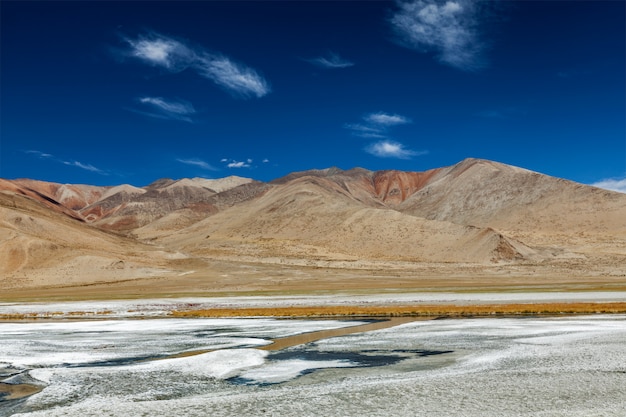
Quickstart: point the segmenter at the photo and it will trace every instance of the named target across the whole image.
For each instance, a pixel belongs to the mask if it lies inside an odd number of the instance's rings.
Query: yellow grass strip
[[[430,317],[435,316],[460,317],[519,315],[558,315],[581,314],[609,314],[626,313],[626,302],[618,302],[614,303],[551,303],[484,305],[423,305],[401,306],[322,306],[263,308],[235,308],[227,309],[223,308],[179,311],[172,312],[172,316],[177,317],[249,317],[256,316],[269,317],[352,317],[365,316],[374,317],[421,316]]]
[[[189,310],[180,310],[171,312],[170,317],[301,317],[446,317],[508,316],[513,315],[551,315],[592,314],[626,314],[626,302],[580,302],[572,303],[528,303],[506,304],[464,305],[449,305],[357,306],[311,306],[240,308],[224,308]],[[103,317],[102,312],[73,312],[67,313],[54,312],[50,313],[18,313],[0,314],[0,321],[17,321],[45,319],[59,319],[99,317]]]

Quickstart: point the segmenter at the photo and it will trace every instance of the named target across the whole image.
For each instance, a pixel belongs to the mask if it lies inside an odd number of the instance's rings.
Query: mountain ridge
[[[608,276],[626,274],[626,195],[607,191],[492,161],[469,158],[454,165],[420,172],[390,170],[372,171],[361,168],[346,170],[334,168],[296,172],[266,183],[235,176],[215,180],[199,178],[172,180],[163,178],[141,188],[125,184],[105,187],[50,183],[25,179],[0,181],[0,212],[5,220],[0,225],[0,251],[7,265],[0,280],[14,280],[29,274],[40,277],[49,274],[55,283],[70,273],[72,283],[82,282],[81,276],[92,274],[85,259],[91,259],[103,280],[146,278],[156,270],[165,277],[191,273],[186,264],[208,268],[217,262],[244,262],[260,265],[347,268],[396,268],[399,264],[407,271],[428,266],[434,270],[474,267],[484,271],[560,271],[564,274]],[[17,227],[10,219],[40,218],[46,211],[56,217],[35,231]],[[77,246],[42,230],[49,228],[59,232],[69,226]],[[146,260],[119,251],[110,241],[121,238],[134,254],[148,254]],[[18,263],[11,261],[17,253],[26,254],[43,245],[47,249]],[[132,268],[107,270],[107,265],[136,265]],[[88,241],[95,239],[103,244],[100,253]],[[152,257],[157,268],[148,268]]]

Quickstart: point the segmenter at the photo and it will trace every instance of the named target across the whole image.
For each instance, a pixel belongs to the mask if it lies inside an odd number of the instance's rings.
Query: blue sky
[[[608,181],[604,186],[626,188],[625,1],[523,1],[492,2],[418,0],[406,2],[207,2],[1,2],[1,118],[0,177],[25,177],[57,182],[108,185],[127,183],[142,186],[160,178],[244,176],[267,181],[294,171],[326,167],[411,170],[419,171],[453,164],[468,157],[489,159],[588,184]]]

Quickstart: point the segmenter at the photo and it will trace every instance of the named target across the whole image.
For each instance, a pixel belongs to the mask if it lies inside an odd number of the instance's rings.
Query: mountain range
[[[174,289],[181,277],[194,277],[198,289],[234,288],[228,284],[242,278],[247,284],[243,288],[262,288],[295,280],[308,287],[322,288],[336,276],[352,271],[353,280],[382,280],[393,288],[394,275],[410,281],[421,277],[488,276],[554,280],[572,277],[623,279],[626,274],[626,194],[612,192],[496,162],[468,158],[452,166],[420,172],[327,169],[296,172],[267,183],[235,176],[219,179],[162,179],[142,188],[130,185],[104,186],[62,184],[28,179],[0,180],[0,285],[7,291],[24,289],[121,284],[131,282],[161,283]]]

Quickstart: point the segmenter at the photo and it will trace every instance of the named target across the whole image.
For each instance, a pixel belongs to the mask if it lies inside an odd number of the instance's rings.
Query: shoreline
[[[451,318],[506,317],[552,317],[578,315],[611,314],[626,314],[626,302],[559,302],[557,303],[515,303],[493,304],[469,304],[369,305],[328,305],[245,307],[241,306],[210,308],[175,308],[160,314],[140,314],[121,316],[110,311],[102,312],[87,311],[55,312],[0,313],[0,322],[27,322],[43,320],[104,320],[127,319],[207,318],[252,318],[256,317],[269,318],[317,319],[322,318],[359,319],[386,319],[398,317]]]
[[[346,318],[362,317],[385,318],[402,316],[413,317],[455,317],[545,315],[626,313],[626,291],[530,291],[518,288],[510,291],[404,291],[390,288],[385,291],[360,291],[356,289],[339,291],[269,294],[249,292],[208,296],[201,294],[179,297],[173,295],[149,298],[70,299],[66,300],[49,299],[0,301],[0,321],[53,320],[88,320],[214,317],[239,317]]]

